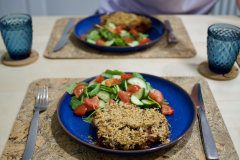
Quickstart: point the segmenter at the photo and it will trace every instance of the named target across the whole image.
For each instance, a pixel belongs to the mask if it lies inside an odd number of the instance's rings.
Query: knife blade
[[[75,21],[75,19],[73,18],[69,20],[66,26],[63,34],[61,38],[58,42],[54,50],[54,51],[58,51],[59,50],[67,43],[69,36],[69,32],[71,29]]]
[[[203,100],[201,91],[201,87],[199,83],[196,83],[193,88],[192,91],[191,96],[197,108],[197,111],[200,123],[201,134],[204,147],[207,159],[219,159],[217,150],[213,136],[209,125],[205,114],[205,108]]]
[[[167,20],[165,20],[165,25],[167,29],[169,32],[168,39],[168,43],[177,43],[178,41],[173,32],[173,30],[171,26],[169,21]]]

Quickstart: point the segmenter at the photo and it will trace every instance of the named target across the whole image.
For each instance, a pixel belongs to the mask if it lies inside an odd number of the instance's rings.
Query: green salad
[[[123,104],[130,105],[144,109],[155,108],[161,108],[162,115],[170,115],[174,114],[174,111],[162,94],[159,90],[152,88],[151,84],[144,79],[142,75],[136,72],[130,73],[132,74],[122,72],[117,70],[107,70],[99,76],[88,83],[84,82],[76,83],[71,83],[65,87],[66,91],[71,95],[70,107],[74,110],[74,114],[81,116],[84,116],[86,112],[94,111],[89,116],[82,119],[86,122],[91,123],[92,118],[98,110],[104,112],[104,108],[106,104]]]
[[[96,27],[94,27],[90,30],[88,34],[85,34],[81,35],[80,39],[86,40],[87,42],[98,45],[109,46],[129,46],[134,47],[140,45],[145,44],[150,42],[150,38],[147,37],[150,35],[137,32],[136,30],[132,28],[129,30],[124,30],[123,26],[121,25],[117,26],[112,23],[108,22],[105,26],[97,25],[99,24],[93,25]]]

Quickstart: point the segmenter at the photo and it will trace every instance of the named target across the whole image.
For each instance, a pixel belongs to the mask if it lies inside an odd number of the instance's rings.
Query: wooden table
[[[229,81],[216,81],[208,79],[200,75],[197,70],[199,64],[202,62],[207,60],[207,52],[206,48],[207,44],[207,29],[211,24],[220,23],[226,23],[240,26],[240,21],[238,17],[234,16],[206,16],[178,15],[182,20],[193,43],[197,51],[197,55],[193,58],[183,59],[174,58],[164,59],[128,59],[124,60],[120,59],[82,59],[55,60],[43,58],[43,55],[55,22],[59,17],[33,17],[33,44],[32,48],[39,52],[40,56],[38,60],[34,63],[26,66],[18,67],[10,67],[0,64],[0,138],[0,154],[2,153],[23,100],[29,84],[33,81],[42,78],[79,78],[95,76],[107,69],[115,69],[123,71],[133,71],[152,74],[159,76],[194,76],[203,77],[208,82],[215,99],[223,117],[238,154],[240,154],[240,93],[240,76],[233,80]],[[0,41],[0,57],[7,51],[1,38]]]

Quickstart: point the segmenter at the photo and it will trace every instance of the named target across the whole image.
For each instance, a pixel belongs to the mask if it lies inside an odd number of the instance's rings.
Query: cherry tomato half
[[[110,99],[109,102],[109,104],[117,104],[117,102],[116,102],[112,99]]]
[[[94,97],[90,99],[91,98],[84,98],[84,100],[87,105],[88,106],[93,109],[99,109],[99,100],[97,96]]]
[[[155,101],[160,104],[161,103],[165,100],[164,99],[163,94],[159,91],[155,89],[154,89],[149,93],[149,97]]]
[[[162,106],[161,111],[163,115],[173,115],[174,113],[174,109],[172,107],[168,105],[163,103]]]
[[[102,39],[98,39],[96,42],[97,46],[98,45],[106,46],[106,42]]]
[[[135,77],[131,74],[121,74],[121,79],[124,80],[129,79]]]
[[[82,34],[82,37],[81,35],[80,39],[85,40],[86,39],[86,35],[84,34]]]
[[[139,36],[139,34],[135,29],[131,28],[129,32],[131,32],[134,36],[138,38]]]
[[[93,82],[101,83],[105,78],[101,75],[99,76],[91,81],[90,83],[89,81],[89,84]]]
[[[128,92],[134,93],[138,92],[141,88],[139,85],[129,85],[127,89]]]
[[[74,111],[75,114],[81,116],[82,116],[86,113],[87,109],[87,105],[85,103],[77,107]]]
[[[121,82],[116,78],[112,79],[106,79],[105,81],[105,85],[110,87],[111,86],[116,84],[120,84]]]
[[[85,84],[81,84],[77,86],[73,89],[73,91],[77,98],[79,98],[79,97],[83,92],[84,88],[85,90],[86,85]]]
[[[143,44],[149,43],[150,42],[150,38],[146,38],[144,39],[140,39],[139,42],[140,45]]]
[[[119,36],[120,35],[122,30],[123,30],[123,26],[121,25],[120,25],[116,27],[116,32]]]
[[[131,37],[127,36],[123,36],[124,42],[127,43],[132,43],[132,41]]]
[[[123,102],[126,103],[130,103],[130,100],[131,92],[122,91],[118,91],[118,95]]]

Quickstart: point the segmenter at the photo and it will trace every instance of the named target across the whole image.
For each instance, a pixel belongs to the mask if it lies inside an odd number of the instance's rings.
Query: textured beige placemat
[[[181,140],[177,144],[170,148],[146,155],[136,156],[119,156],[102,153],[95,151],[84,146],[69,136],[61,127],[58,121],[56,112],[57,104],[60,98],[65,92],[64,87],[69,83],[82,81],[84,79],[70,79],[66,78],[64,79],[42,79],[32,82],[29,87],[20,110],[17,117],[1,158],[3,160],[21,159],[25,147],[31,121],[34,113],[33,108],[37,91],[37,87],[40,85],[47,85],[49,88],[49,104],[47,110],[41,113],[39,119],[39,126],[38,133],[33,160],[59,159],[64,160],[75,160],[79,159],[84,160],[94,160],[98,159],[111,160],[122,160],[126,159],[137,160],[160,160],[167,159],[165,160],[194,159],[205,159],[205,156],[202,144],[198,118],[192,130]],[[223,120],[223,119],[208,85],[204,79],[197,77],[168,77],[167,79],[179,85],[189,93],[190,93],[194,84],[198,82],[201,84],[204,102],[206,109],[206,115],[214,137],[220,159],[229,160],[234,160],[238,159],[238,156]]]
[[[70,36],[68,41],[66,45],[60,50],[54,53],[54,48],[61,37],[64,31],[66,25],[69,19],[70,18],[62,18],[57,20],[53,29],[51,36],[44,54],[45,58],[60,59],[108,59],[131,58],[188,58],[196,56],[196,51],[181,20],[181,19],[175,16],[154,16],[163,22],[166,20],[169,20],[171,24],[175,34],[179,41],[179,43],[175,44],[168,44],[166,34],[158,43],[151,47],[147,49],[141,51],[120,53],[114,52],[106,52],[91,48],[84,44],[79,41],[75,36],[72,29],[70,32]],[[75,24],[83,19],[84,18],[76,18]]]

